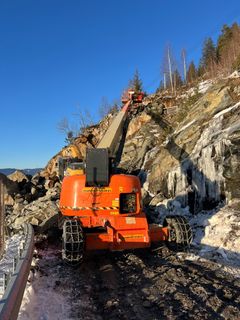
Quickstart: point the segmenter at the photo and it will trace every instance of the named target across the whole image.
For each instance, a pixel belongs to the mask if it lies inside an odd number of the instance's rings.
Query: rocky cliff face
[[[239,148],[240,140],[240,104],[239,100],[240,80],[231,78],[209,83],[206,92],[201,87],[202,94],[197,89],[188,91],[184,94],[172,98],[175,104],[175,114],[164,109],[164,97],[158,94],[152,96],[145,101],[145,110],[130,121],[120,166],[129,171],[138,172],[143,181],[144,194],[148,199],[147,203],[154,205],[168,199],[176,199],[181,203],[182,207],[189,206],[192,213],[196,213],[203,209],[210,209],[223,200],[229,201],[234,198],[240,198],[239,184],[240,154]]]

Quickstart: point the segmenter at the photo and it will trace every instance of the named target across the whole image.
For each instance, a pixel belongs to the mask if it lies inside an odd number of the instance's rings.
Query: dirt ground
[[[142,319],[147,320],[166,319],[240,319],[240,279],[224,273],[218,264],[208,261],[196,261],[184,260],[185,253],[179,256],[172,252],[166,247],[128,252],[99,252],[88,255],[82,265],[74,268],[66,265],[61,261],[60,251],[53,246],[46,243],[44,248],[38,248],[38,259],[37,268],[38,280],[33,279],[33,284],[37,281],[39,290],[47,283],[49,297],[58,295],[66,306],[62,306],[66,313],[64,319],[100,320],[105,319]],[[51,298],[47,298],[48,302],[44,307],[45,316],[36,315],[36,319],[52,319],[51,313],[46,312],[51,304]],[[25,315],[29,315],[29,311],[23,311],[21,319],[30,319]],[[35,300],[39,302],[38,296],[41,292],[35,289]],[[55,319],[63,319],[60,314],[55,314]],[[31,307],[34,308],[34,300]]]

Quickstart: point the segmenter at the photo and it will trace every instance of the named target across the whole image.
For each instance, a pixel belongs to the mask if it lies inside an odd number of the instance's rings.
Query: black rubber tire
[[[169,230],[169,238],[167,241],[167,245],[171,250],[176,251],[184,251],[188,249],[189,248],[192,241],[192,231],[190,226],[186,218],[178,215],[174,215],[172,216],[167,216],[164,221],[163,226],[168,228]]]

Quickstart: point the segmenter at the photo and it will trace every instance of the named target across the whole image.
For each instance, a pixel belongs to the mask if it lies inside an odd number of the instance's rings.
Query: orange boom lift
[[[63,219],[63,248],[62,253],[63,259],[71,263],[78,263],[82,261],[86,251],[103,249],[114,250],[119,250],[141,248],[149,247],[154,242],[166,241],[184,246],[188,246],[192,238],[191,230],[185,218],[178,216],[170,216],[166,217],[163,226],[148,223],[142,207],[141,194],[141,185],[138,177],[132,175],[120,174],[115,174],[112,165],[113,160],[122,132],[123,126],[128,116],[129,110],[136,101],[136,96],[131,93],[129,99],[117,115],[96,149],[88,149],[86,159],[85,168],[84,172],[66,176],[63,178],[60,200],[60,208]],[[138,95],[138,102],[142,101]],[[131,97],[135,96],[135,102]]]

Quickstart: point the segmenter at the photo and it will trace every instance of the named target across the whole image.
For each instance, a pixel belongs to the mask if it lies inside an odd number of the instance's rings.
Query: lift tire
[[[63,224],[62,246],[62,257],[65,262],[71,265],[76,265],[81,264],[84,258],[85,248],[85,239],[83,231],[81,224],[79,220],[71,219],[66,219]]]
[[[167,216],[164,221],[163,226],[168,228],[169,230],[169,237],[167,241],[167,245],[171,250],[176,251],[184,251],[189,248],[190,245],[192,241],[192,230],[185,217],[174,215],[172,216]]]

